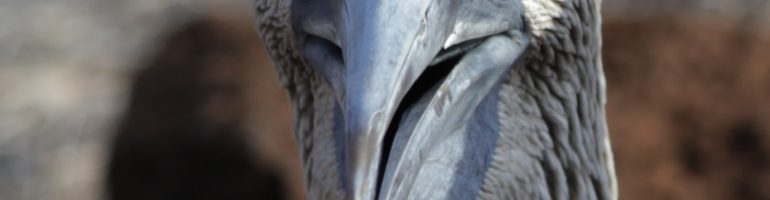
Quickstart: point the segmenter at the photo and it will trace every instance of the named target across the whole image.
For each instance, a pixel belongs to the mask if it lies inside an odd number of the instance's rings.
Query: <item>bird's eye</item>
[[[325,78],[334,89],[343,89],[345,80],[344,73],[345,73],[343,56],[339,41],[337,38],[337,29],[335,23],[335,8],[339,6],[340,1],[330,0],[296,0],[292,2],[292,13],[293,27],[295,31],[297,39],[297,45],[301,48],[301,52],[315,71]]]
[[[309,20],[302,22],[301,27],[303,31],[312,36],[320,38],[325,40],[337,46],[340,46],[339,40],[337,38],[336,29],[333,24],[329,21],[313,20]]]
[[[304,41],[304,47],[306,51],[306,55],[309,59],[318,61],[322,61],[322,63],[333,64],[337,64],[342,65],[343,61],[342,56],[342,50],[338,44],[322,36],[313,34],[306,34]]]
[[[315,70],[323,75],[328,79],[333,79],[338,76],[341,76],[343,64],[343,56],[340,43],[337,36],[337,27],[335,22],[336,10],[339,6],[340,2],[335,0],[295,0],[292,4],[292,13],[293,27],[298,38],[298,44],[303,50],[304,55],[308,60]]]
[[[292,12],[292,16],[295,30],[317,37],[322,38],[338,46],[339,46],[339,42],[337,38],[337,30],[335,20],[335,8],[339,2],[328,0],[297,0],[292,4],[294,12]]]

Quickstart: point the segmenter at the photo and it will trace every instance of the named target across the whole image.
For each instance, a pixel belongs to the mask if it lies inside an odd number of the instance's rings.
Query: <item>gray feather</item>
[[[617,189],[604,111],[605,91],[601,60],[600,0],[470,0],[456,6],[465,8],[456,13],[456,22],[444,47],[485,36],[491,32],[503,32],[515,29],[525,30],[529,41],[516,63],[510,66],[496,84],[480,87],[490,91],[488,95],[478,98],[471,110],[454,112],[468,113],[467,118],[455,120],[447,130],[436,130],[434,136],[420,135],[431,140],[416,144],[415,135],[404,130],[415,130],[427,124],[418,122],[427,110],[435,106],[430,98],[421,99],[402,117],[403,121],[396,136],[384,179],[381,199],[617,199]],[[302,154],[307,190],[311,199],[346,199],[348,181],[345,151],[350,151],[343,136],[344,122],[338,96],[333,91],[343,87],[327,77],[342,77],[341,72],[325,72],[308,64],[311,58],[299,52],[291,17],[292,0],[255,0],[257,29],[275,64],[281,83],[288,91],[294,110],[295,137]],[[307,15],[321,15],[316,22],[300,26],[339,46],[338,33],[331,28],[334,16],[323,16],[322,12]],[[425,96],[433,97],[439,89],[435,88]],[[404,165],[398,170],[393,170],[397,164]]]

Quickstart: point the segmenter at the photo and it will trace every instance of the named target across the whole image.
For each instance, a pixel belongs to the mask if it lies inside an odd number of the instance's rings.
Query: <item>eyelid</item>
[[[302,25],[302,29],[307,33],[324,39],[335,44],[335,45],[340,46],[340,43],[337,36],[336,28],[331,21],[314,19],[303,21]]]

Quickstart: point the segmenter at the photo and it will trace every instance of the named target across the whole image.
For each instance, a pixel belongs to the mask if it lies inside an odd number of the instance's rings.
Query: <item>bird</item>
[[[281,85],[287,92],[293,113],[294,138],[300,151],[308,199],[618,199],[618,192],[613,157],[605,115],[606,89],[601,57],[601,0],[254,0],[256,31],[272,60]]]

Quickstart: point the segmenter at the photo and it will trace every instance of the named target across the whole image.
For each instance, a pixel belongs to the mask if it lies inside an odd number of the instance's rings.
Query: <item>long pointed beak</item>
[[[346,127],[347,157],[348,172],[347,177],[348,197],[352,199],[370,200],[375,198],[377,189],[378,176],[383,148],[383,139],[398,107],[402,99],[441,48],[453,26],[446,24],[453,20],[447,15],[439,12],[448,12],[450,6],[447,1],[415,0],[411,1],[345,1],[342,30],[339,36],[343,52],[346,81],[344,103]]]

